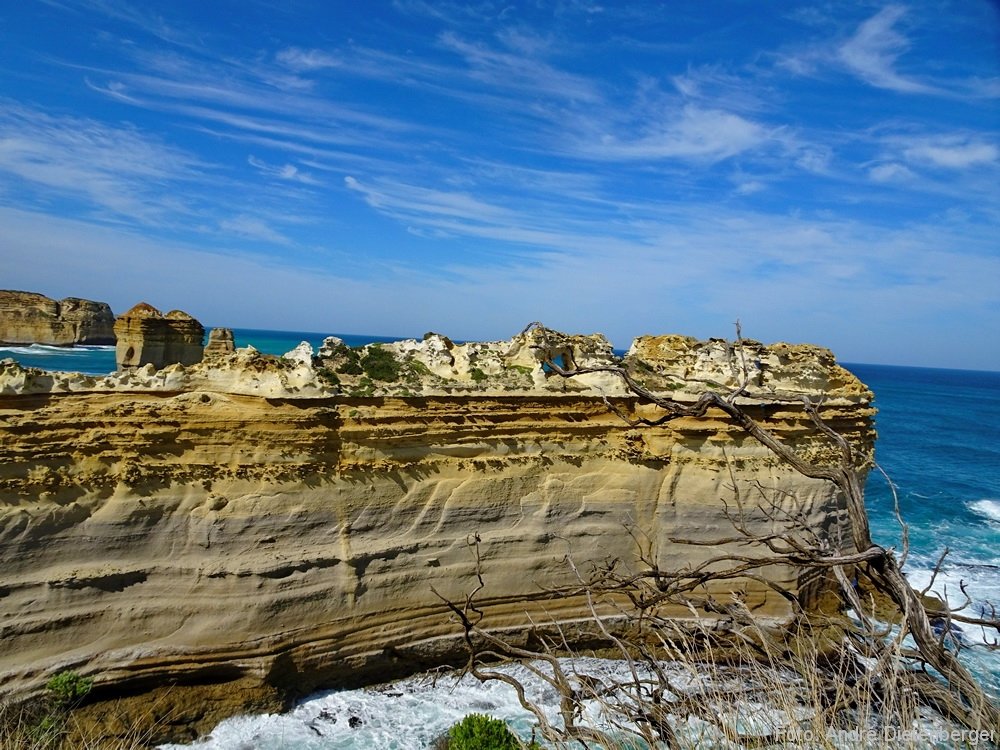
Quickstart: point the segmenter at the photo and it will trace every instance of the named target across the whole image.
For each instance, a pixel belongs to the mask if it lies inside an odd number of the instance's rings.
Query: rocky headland
[[[70,346],[76,344],[108,345],[116,343],[113,329],[115,318],[108,304],[72,297],[57,301],[40,294],[22,291],[0,290],[0,344],[41,344],[59,346]]]
[[[0,362],[0,658],[0,701],[30,696],[53,674],[69,668],[96,679],[91,703],[81,714],[111,734],[137,723],[155,727],[153,739],[191,737],[225,716],[248,710],[274,710],[315,687],[380,681],[447,662],[461,652],[461,632],[436,594],[459,601],[474,587],[476,537],[486,586],[478,598],[490,626],[522,633],[527,620],[576,622],[588,614],[582,600],[546,595],[571,581],[567,553],[580,565],[613,557],[635,561],[634,527],[640,529],[663,567],[693,565],[719,550],[670,540],[708,541],[732,533],[725,509],[736,485],[772,492],[777,502],[800,503],[804,520],[823,537],[849,537],[843,500],[829,483],[802,477],[716,410],[637,430],[621,418],[654,413],[607,370],[563,378],[547,362],[567,369],[619,365],[650,390],[690,403],[708,388],[726,393],[745,386],[738,403],[776,435],[812,461],[835,461],[836,448],[803,411],[803,396],[820,403],[821,417],[858,449],[859,472],[865,472],[875,441],[870,391],[821,347],[654,336],[639,337],[622,360],[602,336],[568,336],[533,327],[508,341],[456,344],[443,335],[353,349],[330,337],[316,353],[306,344],[279,358],[246,348],[215,353],[196,365],[138,366],[100,377],[25,369],[10,360]],[[772,621],[789,617],[789,604],[761,581],[742,580],[748,608]],[[797,592],[807,607],[821,587],[792,567],[774,566],[766,575]]]

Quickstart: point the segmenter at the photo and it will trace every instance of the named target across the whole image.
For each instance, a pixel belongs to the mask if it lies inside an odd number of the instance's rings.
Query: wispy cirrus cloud
[[[83,200],[91,206],[108,212],[112,215],[154,222],[162,220],[168,211],[177,209],[177,201],[164,201],[160,194],[174,185],[194,179],[203,173],[204,164],[198,157],[151,137],[132,127],[116,126],[86,118],[51,115],[7,100],[0,109],[0,171],[23,180],[31,189]]]
[[[597,160],[640,160],[677,159],[712,162],[719,161],[763,145],[776,136],[775,131],[740,115],[717,109],[708,109],[693,105],[684,105],[676,112],[664,113],[664,120],[649,119],[643,122],[637,135],[625,134],[628,128],[618,126],[611,132],[591,133],[589,139],[578,144],[577,149],[581,156]]]
[[[183,30],[166,20],[164,16],[141,4],[136,5],[126,0],[40,0],[45,4],[72,11],[80,15],[94,13],[99,13],[107,18],[127,24],[170,44],[188,47],[194,46],[196,35],[189,31]]]
[[[280,63],[294,70],[302,72],[312,72],[332,68],[339,68],[343,63],[342,58],[317,49],[304,49],[296,47],[290,47],[278,51],[275,55],[275,59]]]
[[[501,90],[516,90],[520,99],[525,94],[539,94],[579,103],[600,102],[603,98],[592,79],[562,70],[545,60],[546,45],[533,36],[530,45],[524,35],[505,34],[499,35],[504,48],[491,47],[483,43],[469,41],[452,32],[445,32],[437,39],[442,47],[461,56],[466,66],[458,71],[470,79]]]
[[[960,170],[979,166],[996,165],[1000,156],[1000,149],[997,145],[982,138],[958,135],[948,135],[931,137],[903,139],[902,153],[909,160],[943,168]]]
[[[286,163],[282,165],[273,165],[251,155],[248,158],[248,163],[264,175],[288,181],[315,186],[322,184],[311,173],[302,171],[300,168],[290,163]]]
[[[478,223],[489,222],[493,223],[509,221],[513,218],[509,211],[457,191],[447,191],[393,181],[381,181],[374,185],[362,182],[352,176],[346,176],[344,181],[347,188],[362,195],[366,203],[376,209],[397,218],[420,219],[447,217],[460,218]]]
[[[903,182],[908,182],[913,180],[917,177],[910,169],[903,165],[896,162],[876,165],[869,168],[869,175],[874,181],[882,183]]]
[[[855,33],[837,49],[837,58],[847,69],[873,86],[905,93],[937,94],[940,90],[913,77],[905,75],[898,70],[898,59],[909,47],[908,39],[896,29],[897,25],[906,16],[906,8],[898,5],[889,5],[861,24]]]
[[[246,214],[241,214],[220,221],[218,226],[223,233],[253,240],[282,245],[290,244],[290,240],[258,216]]]
[[[777,69],[799,76],[820,77],[830,70],[845,71],[872,87],[907,95],[926,95],[953,99],[980,100],[1000,97],[1000,77],[975,74],[965,70],[960,73],[942,71],[939,65],[928,65],[923,57],[906,54],[913,48],[913,41],[904,28],[911,16],[914,24],[927,24],[928,20],[906,5],[889,4],[857,25],[846,35],[834,34],[832,38],[787,50],[769,53]],[[820,25],[808,23],[816,28],[827,28],[834,25],[833,17],[823,14],[824,19]],[[991,66],[985,60],[981,70],[989,70]]]

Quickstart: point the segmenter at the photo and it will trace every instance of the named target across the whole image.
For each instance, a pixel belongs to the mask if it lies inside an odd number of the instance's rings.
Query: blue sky
[[[106,300],[119,312],[139,301],[187,310],[209,325],[418,336],[429,329],[466,339],[506,338],[534,319],[568,332],[605,332],[619,347],[645,332],[731,337],[738,318],[748,338],[825,344],[847,361],[1000,369],[1000,10],[988,0],[881,2],[447,2],[233,1],[24,0],[0,5],[0,287]]]

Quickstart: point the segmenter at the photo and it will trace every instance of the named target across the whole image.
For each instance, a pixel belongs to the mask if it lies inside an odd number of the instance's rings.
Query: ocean
[[[93,345],[69,347],[61,347],[34,344],[30,345],[0,345],[0,359],[11,358],[26,366],[55,370],[76,371],[88,374],[105,374],[115,370],[115,347]],[[307,342],[317,351],[326,336],[337,336],[350,346],[359,346],[370,343],[395,341],[403,337],[386,337],[344,334],[324,334],[313,332],[298,332],[251,329],[233,329],[236,347],[251,346],[266,354],[283,355],[303,341]]]
[[[909,527],[910,548],[905,571],[915,586],[924,587],[941,555],[947,551],[933,590],[955,603],[966,600],[960,587],[967,585],[970,612],[977,613],[1000,603],[1000,373],[855,364],[845,364],[876,392],[878,432],[877,461],[896,487],[900,512]],[[279,716],[248,716],[229,719],[192,746],[204,750],[421,750],[466,713],[483,712],[510,720],[524,734],[531,723],[511,690],[497,683],[483,685],[446,676],[421,675],[397,683],[360,690],[321,693],[303,701],[289,713]],[[114,370],[114,347],[30,347],[0,347],[0,359],[11,356],[26,365],[99,374]],[[866,497],[875,542],[900,549],[901,532],[893,510],[893,497],[887,480],[874,471],[869,478]],[[249,330],[234,330],[238,346],[251,344],[265,353],[282,354],[304,340],[318,349],[324,334]],[[975,645],[963,652],[969,666],[1000,696],[1000,655]],[[394,340],[386,337],[339,335],[351,345]],[[964,626],[963,635],[969,643],[982,643],[985,634]],[[591,674],[614,665],[595,663],[586,667]]]

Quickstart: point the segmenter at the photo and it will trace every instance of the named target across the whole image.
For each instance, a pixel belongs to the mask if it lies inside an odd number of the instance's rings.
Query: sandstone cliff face
[[[205,357],[230,354],[235,351],[235,342],[232,329],[226,328],[212,328],[209,334],[208,341],[203,352]]]
[[[531,332],[507,342],[457,345],[439,337],[369,349],[353,358],[331,339],[315,359],[306,346],[277,359],[246,349],[190,367],[146,368],[99,378],[25,370],[9,360],[0,364],[0,623],[0,695],[25,695],[58,669],[73,668],[97,678],[97,697],[139,693],[135,702],[100,703],[90,709],[95,720],[107,723],[112,712],[157,710],[164,738],[203,729],[222,716],[251,708],[277,708],[288,695],[318,686],[380,680],[442,662],[459,648],[456,627],[432,589],[459,601],[474,585],[471,539],[478,535],[485,581],[481,604],[494,628],[584,616],[580,600],[548,601],[542,589],[569,583],[565,554],[582,564],[611,557],[635,559],[630,526],[642,528],[663,566],[693,565],[719,549],[676,544],[671,539],[707,540],[732,532],[723,514],[733,476],[744,490],[759,484],[782,504],[798,503],[811,524],[824,535],[846,535],[842,503],[829,484],[799,477],[717,412],[636,431],[609,410],[606,398],[625,414],[648,410],[598,372],[587,385],[547,373],[538,357],[554,349],[580,366],[615,359],[600,337],[539,338]],[[751,344],[759,362],[746,402],[753,415],[810,458],[821,461],[835,452],[795,401],[800,395],[827,396],[821,414],[870,458],[874,437],[869,391],[818,349]],[[704,387],[691,383],[733,379],[722,343],[660,338],[638,340],[624,364],[683,397]],[[787,617],[787,604],[762,584],[747,582],[747,604],[764,617]],[[775,569],[767,575],[810,595],[796,569]],[[398,379],[377,381],[371,374],[391,374],[392,365],[371,351],[390,351]]]
[[[119,370],[135,368],[148,365],[158,368],[173,364],[190,365],[201,361],[203,355],[204,327],[190,315],[178,310],[170,311],[165,315],[147,303],[139,303],[114,321],[114,331],[117,338],[116,351],[116,360]]]
[[[57,301],[37,293],[5,290],[0,290],[0,344],[42,344],[58,346],[67,346],[75,344],[115,344],[115,338],[113,330],[114,316],[109,306],[105,303],[72,297]]]

